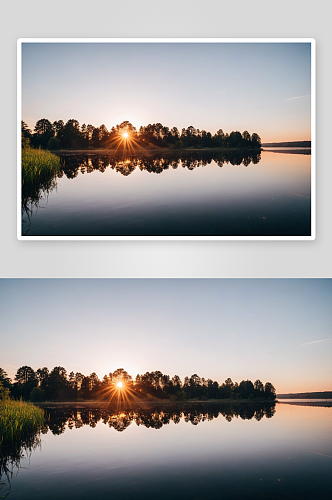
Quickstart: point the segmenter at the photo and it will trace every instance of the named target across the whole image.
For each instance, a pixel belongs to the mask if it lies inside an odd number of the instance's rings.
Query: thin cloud
[[[323,339],[325,340],[314,341],[302,344],[300,345],[307,345],[315,343],[325,342],[330,340],[332,339]]]
[[[322,456],[324,456],[332,458],[332,456],[330,455],[323,454],[314,452],[311,453]]]
[[[299,96],[290,98],[283,100],[283,102],[286,101],[297,99],[308,97],[309,97],[309,95],[305,95],[303,96]]]

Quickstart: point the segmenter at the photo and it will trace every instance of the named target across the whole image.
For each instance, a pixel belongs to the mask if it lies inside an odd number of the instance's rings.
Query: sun
[[[116,151],[121,150],[128,153],[133,153],[137,148],[141,148],[139,137],[139,135],[134,127],[128,122],[124,122],[120,125],[117,125],[117,127],[109,141],[109,146],[112,150],[114,148]]]
[[[128,403],[133,400],[137,399],[135,388],[131,377],[122,369],[118,369],[112,374],[108,377],[106,382],[103,386],[101,390],[101,395],[103,400],[107,400],[109,404],[116,403],[119,407],[123,402],[123,404]]]

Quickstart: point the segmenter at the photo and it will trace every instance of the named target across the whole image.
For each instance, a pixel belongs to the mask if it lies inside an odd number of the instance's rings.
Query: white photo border
[[[96,241],[105,240],[111,241],[118,240],[160,240],[164,241],[171,240],[191,241],[198,240],[265,240],[316,240],[316,234],[316,40],[312,38],[19,38],[17,42],[17,239],[21,241],[52,240],[92,240]],[[311,236],[305,236],[23,236],[21,228],[21,142],[22,98],[22,43],[311,43],[311,49]]]

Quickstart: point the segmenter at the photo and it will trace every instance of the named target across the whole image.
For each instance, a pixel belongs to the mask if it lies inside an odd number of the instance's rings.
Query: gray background
[[[0,133],[2,150],[0,187],[1,239],[0,277],[221,277],[331,277],[332,260],[331,249],[332,168],[330,159],[331,127],[331,53],[332,43],[330,27],[331,0],[243,1],[186,1],[182,0],[98,1],[69,0],[65,1],[21,1],[1,1],[2,24],[1,35],[1,129]],[[16,40],[23,37],[240,37],[308,37],[316,39],[317,48],[317,236],[315,241],[164,241],[18,241],[16,237],[17,204],[16,199]]]

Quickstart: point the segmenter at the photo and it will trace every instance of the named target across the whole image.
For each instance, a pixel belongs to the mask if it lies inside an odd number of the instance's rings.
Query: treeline
[[[128,399],[138,398],[147,400],[156,399],[185,400],[231,399],[238,400],[274,400],[276,396],[275,388],[270,382],[262,383],[259,379],[253,383],[249,380],[243,380],[239,384],[228,378],[220,386],[217,381],[200,377],[196,373],[182,381],[178,375],[171,377],[158,371],[148,372],[142,375],[137,375],[134,380],[122,367],[106,375],[100,380],[95,372],[86,377],[81,373],[67,372],[65,368],[58,366],[49,371],[45,366],[34,371],[29,365],[18,368],[13,383],[8,377],[4,370],[0,368],[0,382],[9,389],[12,397],[26,400],[37,401],[51,400],[56,401],[97,400],[109,400],[117,390],[117,384],[122,381],[123,387],[119,393],[123,391],[124,396]]]
[[[190,126],[179,131],[176,127],[170,128],[159,123],[142,126],[138,130],[127,120],[113,127],[108,131],[104,124],[98,127],[88,124],[80,125],[77,120],[71,119],[64,123],[62,119],[51,123],[48,119],[41,119],[36,122],[33,133],[28,127],[26,123],[22,120],[22,138],[23,144],[50,150],[71,149],[77,150],[122,148],[128,146],[146,148],[167,148],[171,149],[194,148],[228,148],[261,149],[261,139],[257,133],[233,131],[229,134],[220,129],[214,135],[204,130],[200,130]],[[128,141],[121,141],[124,133],[128,133]]]
[[[332,391],[325,391],[323,392],[314,392],[298,393],[282,394],[278,394],[278,398],[289,399],[332,399]]]

